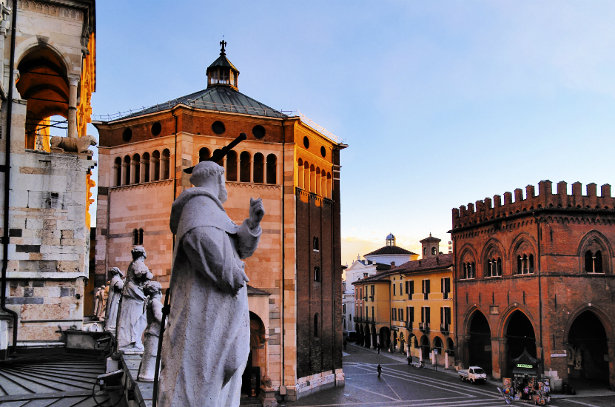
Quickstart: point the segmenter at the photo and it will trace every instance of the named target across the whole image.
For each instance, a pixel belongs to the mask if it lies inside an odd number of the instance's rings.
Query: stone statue
[[[173,204],[170,222],[171,231],[177,236],[170,285],[171,304],[169,326],[164,335],[163,344],[159,399],[161,407],[206,406],[239,406],[242,376],[250,351],[250,336],[247,288],[248,278],[244,270],[245,264],[240,260],[251,256],[257,248],[261,232],[260,223],[264,215],[264,208],[260,199],[250,199],[249,217],[239,226],[232,222],[222,206],[227,197],[223,167],[211,161],[203,161],[195,166],[190,179],[194,187],[183,191]]]
[[[148,281],[144,286],[144,292],[148,297],[146,308],[147,327],[144,333],[144,350],[139,368],[138,381],[154,381],[156,356],[157,354],[162,316],[162,311],[163,305],[161,301],[162,295],[161,291],[162,287],[160,283],[156,281]]]
[[[143,291],[144,284],[153,277],[144,263],[146,256],[145,249],[141,246],[135,246],[131,252],[133,259],[128,268],[127,275],[122,294],[122,304],[120,308],[120,315],[118,323],[118,347],[121,352],[126,353],[142,353],[144,348],[141,339],[144,330],[147,324],[144,308],[146,297]]]
[[[103,319],[104,318],[105,302],[105,285],[104,285],[100,287],[100,288],[96,293],[96,302],[95,315],[99,321]]]
[[[100,304],[100,299],[99,292],[101,291],[101,287],[95,287],[93,293],[94,300],[93,313],[94,317],[97,317]]]
[[[123,272],[118,267],[114,267],[109,270],[109,275],[112,277],[109,283],[109,293],[107,301],[105,328],[108,331],[115,332],[118,312],[118,307],[124,285],[124,280],[122,279],[124,276]]]
[[[580,370],[582,369],[582,365],[583,359],[582,350],[580,347],[576,347],[574,355],[574,369]]]

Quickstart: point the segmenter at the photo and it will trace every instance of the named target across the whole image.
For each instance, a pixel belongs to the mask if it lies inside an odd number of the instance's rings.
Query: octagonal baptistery
[[[131,259],[130,250],[135,245],[143,245],[147,252],[146,264],[166,290],[169,284],[174,238],[169,229],[170,205],[182,191],[191,187],[189,176],[183,170],[207,159],[242,133],[248,136],[219,162],[225,169],[228,199],[224,206],[229,216],[238,224],[248,217],[249,197],[262,198],[266,210],[259,247],[253,256],[246,260],[246,271],[249,278],[249,299],[251,315],[252,351],[246,374],[271,378],[273,389],[287,392],[287,398],[293,399],[316,389],[334,385],[343,381],[341,358],[342,352],[339,162],[340,152],[346,146],[302,117],[286,115],[238,92],[238,71],[226,57],[224,43],[220,56],[207,70],[208,85],[206,89],[116,119],[95,123],[100,135],[96,254],[97,285],[102,285],[108,277],[105,272],[115,265],[125,271]]]

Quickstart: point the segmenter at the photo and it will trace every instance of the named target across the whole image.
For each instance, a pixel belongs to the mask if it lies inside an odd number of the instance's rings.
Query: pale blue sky
[[[386,234],[395,233],[399,245],[417,251],[420,239],[431,233],[443,240],[445,252],[452,208],[544,180],[603,184],[613,182],[615,124],[615,3],[611,1],[296,1],[103,1],[97,1],[97,90],[92,99],[94,115],[124,111],[163,102],[207,87],[205,68],[218,57],[221,37],[227,41],[227,56],[240,71],[238,90],[276,109],[298,110],[349,144],[342,154],[342,212],[343,264],[384,244]]]

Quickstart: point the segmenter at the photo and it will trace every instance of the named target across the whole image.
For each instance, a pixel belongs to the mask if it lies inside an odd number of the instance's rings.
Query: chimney
[[[395,266],[395,262],[393,262],[395,261],[391,262],[391,268],[394,268]]]

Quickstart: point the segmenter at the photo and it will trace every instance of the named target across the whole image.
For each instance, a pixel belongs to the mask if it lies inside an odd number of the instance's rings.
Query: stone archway
[[[384,349],[388,349],[390,345],[390,329],[387,327],[381,327],[380,332],[380,340],[381,348]]]
[[[420,340],[420,350],[421,360],[425,360],[429,359],[429,355],[431,350],[431,345],[429,339],[427,335],[423,335]]]
[[[537,358],[536,349],[536,343],[535,332],[532,324],[528,317],[521,311],[515,309],[509,316],[507,320],[505,334],[506,340],[505,365],[503,371],[506,372],[507,377],[511,377],[513,368],[511,360],[519,357],[525,349],[532,357]]]
[[[266,372],[267,358],[265,334],[265,327],[263,322],[259,316],[250,311],[250,352],[248,360],[242,379],[242,393],[251,396],[258,396],[260,389],[260,382],[261,378]],[[253,393],[253,387],[255,390]]]
[[[364,330],[364,346],[368,348],[370,348],[372,345],[370,328],[369,324],[366,324]]]
[[[488,373],[490,374],[492,370],[491,334],[489,323],[483,313],[479,311],[474,311],[470,317],[468,350],[469,354],[468,366],[479,366]]]
[[[568,359],[569,379],[590,379],[595,383],[601,383],[608,387],[609,383],[608,340],[605,328],[601,321],[596,314],[591,311],[587,310],[577,316],[571,324],[568,334]]]

